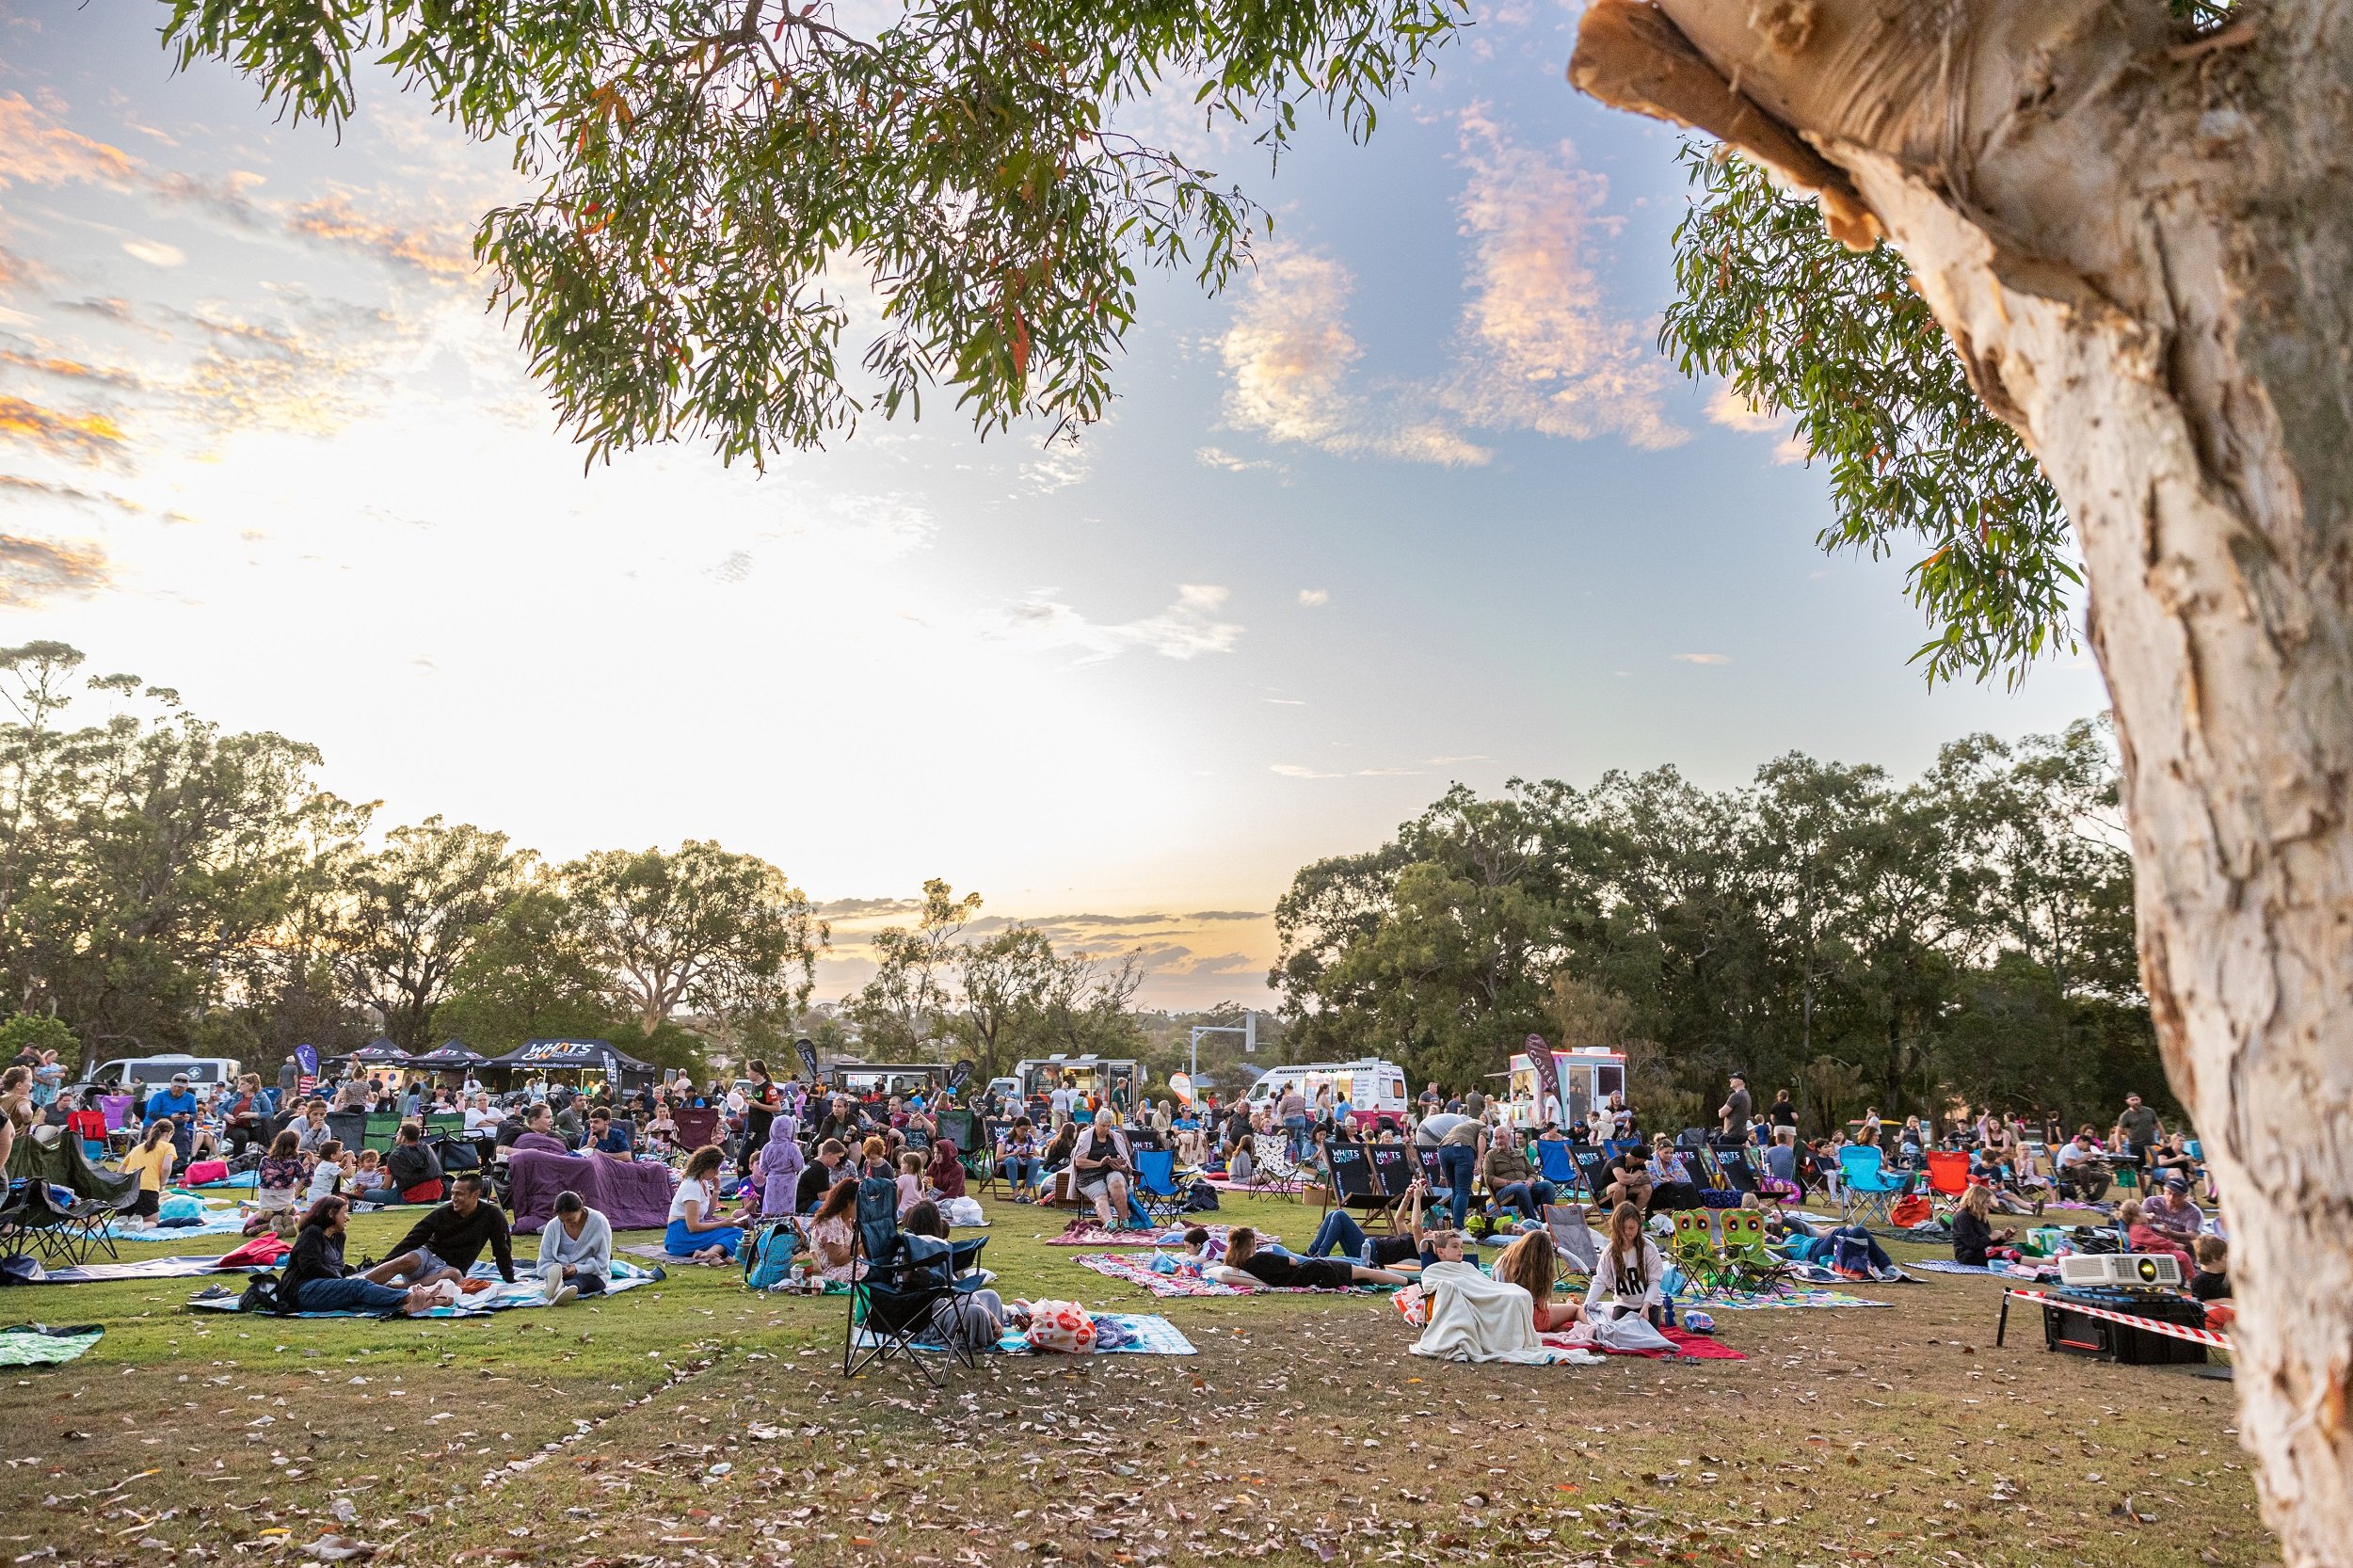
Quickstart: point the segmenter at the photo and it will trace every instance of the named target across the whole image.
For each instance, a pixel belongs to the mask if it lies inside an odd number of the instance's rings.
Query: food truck
[[[1584,1123],[1592,1110],[1625,1089],[1625,1058],[1624,1053],[1598,1047],[1549,1049],[1558,1096],[1545,1096],[1541,1105],[1538,1069],[1529,1053],[1514,1053],[1510,1060],[1507,1112],[1516,1127],[1538,1128],[1550,1121],[1565,1128]]]
[[[1025,1059],[1016,1064],[1014,1075],[1018,1082],[1020,1098],[1031,1103],[1047,1097],[1055,1087],[1066,1085],[1093,1096],[1110,1099],[1116,1090],[1124,1090],[1124,1104],[1131,1112],[1140,1105],[1148,1075],[1141,1063],[1130,1059],[1105,1059],[1089,1054],[1077,1057],[1058,1055],[1041,1059]]]

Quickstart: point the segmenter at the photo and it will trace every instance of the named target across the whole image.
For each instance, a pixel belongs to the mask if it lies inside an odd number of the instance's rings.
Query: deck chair
[[[1969,1156],[1957,1151],[1930,1150],[1925,1156],[1929,1190],[1933,1193],[1957,1200],[1966,1193],[1969,1183]]]
[[[677,1146],[690,1152],[717,1143],[721,1115],[719,1109],[705,1106],[698,1108],[680,1108],[673,1111]]]
[[[1709,1210],[1703,1208],[1673,1211],[1673,1230],[1668,1251],[1669,1260],[1695,1284],[1705,1288],[1715,1288],[1721,1282],[1724,1272],[1722,1261],[1718,1253]]]
[[[1180,1180],[1176,1175],[1174,1151],[1166,1148],[1131,1148],[1135,1177],[1130,1189],[1133,1199],[1144,1208],[1148,1225],[1164,1226],[1174,1223],[1189,1212],[1193,1184]]]
[[[1722,1240],[1721,1255],[1728,1282],[1740,1289],[1759,1292],[1768,1291],[1790,1274],[1789,1260],[1775,1254],[1767,1240],[1762,1213],[1754,1209],[1725,1210],[1720,1217]]]
[[[1572,1192],[1587,1187],[1587,1178],[1577,1162],[1573,1146],[1566,1142],[1539,1139],[1535,1144],[1539,1175],[1559,1191]]]
[[[1572,1162],[1580,1176],[1593,1204],[1600,1206],[1608,1204],[1607,1193],[1611,1183],[1610,1169],[1603,1153],[1597,1149],[1588,1146],[1574,1149],[1571,1155]]]
[[[361,1148],[383,1154],[389,1153],[396,1141],[402,1119],[398,1114],[370,1112],[365,1115],[361,1138]]]
[[[1554,1244],[1558,1261],[1557,1285],[1579,1277],[1589,1277],[1598,1263],[1593,1235],[1580,1207],[1556,1205],[1545,1206],[1543,1211],[1544,1222]]]
[[[1752,1163],[1750,1151],[1744,1147],[1737,1148],[1723,1147],[1713,1151],[1723,1187],[1739,1193],[1742,1197],[1754,1196],[1762,1197],[1756,1173]]]
[[[140,1181],[136,1174],[102,1169],[91,1163],[81,1137],[70,1128],[36,1126],[14,1141],[6,1173],[9,1178],[40,1178],[71,1192],[76,1199],[104,1202],[111,1210],[129,1207],[136,1198]]]
[[[466,1136],[464,1112],[437,1112],[424,1114],[422,1119],[424,1134],[428,1141],[437,1137],[448,1137],[461,1140]]]
[[[1335,1207],[1363,1214],[1366,1230],[1393,1230],[1397,1197],[1385,1190],[1363,1144],[1332,1144],[1324,1151],[1332,1177],[1326,1192],[1325,1209]]]
[[[1840,1149],[1842,1218],[1848,1224],[1862,1223],[1867,1226],[1875,1216],[1881,1224],[1893,1229],[1892,1203],[1909,1190],[1911,1180],[1891,1178],[1883,1169],[1881,1152],[1870,1145],[1848,1144]]]
[[[1392,1226],[1402,1212],[1409,1198],[1413,1182],[1422,1175],[1422,1169],[1410,1148],[1402,1144],[1367,1144],[1367,1157],[1381,1189],[1391,1196]]]

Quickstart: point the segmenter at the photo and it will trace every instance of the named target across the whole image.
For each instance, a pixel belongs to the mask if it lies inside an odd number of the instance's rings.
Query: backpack
[[[240,1297],[238,1310],[244,1313],[260,1313],[282,1316],[292,1315],[296,1309],[292,1301],[280,1292],[281,1275],[264,1273],[252,1277]]]
[[[1209,1182],[1195,1182],[1188,1189],[1184,1208],[1186,1212],[1208,1212],[1219,1210],[1220,1201],[1216,1191]]]
[[[1933,1217],[1932,1208],[1929,1200],[1916,1193],[1906,1193],[1891,1206],[1890,1219],[1897,1228],[1909,1229]]]
[[[1833,1236],[1832,1266],[1838,1272],[1868,1278],[1872,1271],[1867,1243],[1865,1239],[1842,1235]]]
[[[757,1290],[767,1290],[782,1286],[788,1280],[792,1264],[799,1249],[800,1238],[796,1230],[787,1223],[777,1222],[764,1226],[742,1251],[745,1287]]]

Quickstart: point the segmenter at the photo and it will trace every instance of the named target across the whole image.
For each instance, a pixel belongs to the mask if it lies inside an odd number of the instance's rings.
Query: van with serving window
[[[1244,1101],[1253,1114],[1274,1106],[1290,1087],[1297,1087],[1312,1111],[1321,1091],[1330,1087],[1336,1099],[1344,1092],[1351,1104],[1351,1125],[1363,1129],[1386,1117],[1404,1131],[1413,1125],[1403,1068],[1386,1060],[1367,1058],[1351,1062],[1305,1064],[1272,1068],[1254,1082]]]

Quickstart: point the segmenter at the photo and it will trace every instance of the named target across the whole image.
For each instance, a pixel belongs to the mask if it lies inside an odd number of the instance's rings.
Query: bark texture
[[[2199,38],[2150,0],[1599,0],[1584,20],[1570,79],[1599,98],[1721,135],[1823,197],[1833,231],[1856,244],[1882,232],[1900,248],[1988,404],[2025,434],[2069,507],[2089,571],[2090,633],[2114,701],[2137,852],[2140,956],[2169,1071],[2221,1182],[2241,1314],[2234,1331],[2244,1444],[2256,1455],[2266,1514],[2293,1568],[2353,1564],[2353,0],[2257,0],[2221,32]]]

